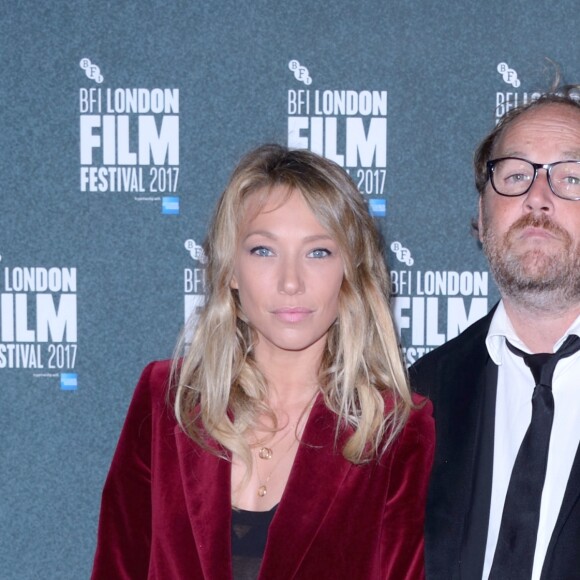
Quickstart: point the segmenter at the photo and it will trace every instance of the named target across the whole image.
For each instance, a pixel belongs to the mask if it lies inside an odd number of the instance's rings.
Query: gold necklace
[[[259,449],[258,455],[260,459],[269,460],[273,457],[273,452],[272,448],[266,447],[264,446]]]
[[[302,422],[307,420],[308,414],[314,404],[316,392],[304,409],[297,422],[289,426],[285,433],[278,441],[275,445],[279,445],[292,430],[294,432],[294,436],[290,445],[273,466],[269,474],[263,482],[261,479],[259,469],[260,461],[256,462],[256,472],[258,476],[259,486],[257,490],[257,496],[261,498],[267,495],[267,485],[275,470],[284,458],[299,440],[297,431],[299,426]],[[258,457],[263,460],[268,461],[274,456],[273,443],[271,447],[265,446],[260,447],[258,451]]]
[[[272,447],[264,446],[260,447],[258,454],[258,458],[265,460],[271,460],[274,454],[273,447],[272,443]],[[288,427],[296,427],[296,425],[291,425],[287,427],[285,432],[276,444],[280,444],[286,437],[291,429]]]
[[[258,477],[259,486],[257,490],[257,495],[261,498],[267,495],[267,485],[275,470],[289,452],[298,441],[297,437],[293,437],[292,441],[288,448],[284,452],[277,461],[264,481],[261,480],[259,469],[259,462],[256,463],[256,470]],[[273,455],[273,451],[269,448],[261,448],[258,453],[258,456],[262,459],[270,460]],[[261,452],[266,449],[271,453],[267,454]],[[280,443],[285,438],[286,434],[277,442]]]

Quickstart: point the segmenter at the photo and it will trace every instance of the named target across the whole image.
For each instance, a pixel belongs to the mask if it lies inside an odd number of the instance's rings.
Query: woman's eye
[[[251,254],[262,257],[268,257],[273,255],[273,252],[269,249],[263,246],[259,246],[251,249],[250,252]]]
[[[323,258],[327,257],[331,255],[331,252],[326,249],[321,248],[313,250],[308,254],[309,257],[316,258]]]

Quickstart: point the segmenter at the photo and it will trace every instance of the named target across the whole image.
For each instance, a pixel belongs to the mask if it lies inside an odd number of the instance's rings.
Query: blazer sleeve
[[[421,399],[418,408],[413,411],[403,431],[394,445],[388,496],[383,525],[384,537],[383,547],[385,554],[381,559],[385,565],[383,578],[390,578],[414,580],[424,578],[424,521],[428,484],[433,460],[435,444],[435,431],[431,401]],[[415,395],[414,399],[417,403],[420,398]]]
[[[136,387],[104,487],[102,496],[97,545],[92,575],[92,580],[136,580],[147,578],[149,565],[152,526],[151,521],[151,471],[152,411],[151,376],[156,363],[152,363],[145,368]]]

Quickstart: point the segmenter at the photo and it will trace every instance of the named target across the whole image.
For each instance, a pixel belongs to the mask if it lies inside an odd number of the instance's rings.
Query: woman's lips
[[[312,314],[312,310],[307,308],[299,307],[287,307],[282,308],[274,309],[273,313],[278,319],[284,322],[288,322],[293,323],[300,322],[307,318]]]

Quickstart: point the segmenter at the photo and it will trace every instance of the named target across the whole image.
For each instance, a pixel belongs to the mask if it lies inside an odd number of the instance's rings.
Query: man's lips
[[[523,228],[522,228],[518,234],[518,237],[522,239],[530,239],[534,238],[545,239],[558,239],[558,236],[553,232],[543,227],[538,227],[528,226]]]
[[[537,241],[548,240],[558,240],[566,242],[569,237],[566,231],[560,227],[547,215],[535,215],[530,213],[521,217],[508,229],[508,238],[515,240],[533,240]]]
[[[313,311],[311,309],[303,307],[283,307],[272,310],[272,314],[276,315],[275,317],[284,322],[288,322],[292,323],[299,322],[305,319],[311,315]]]

